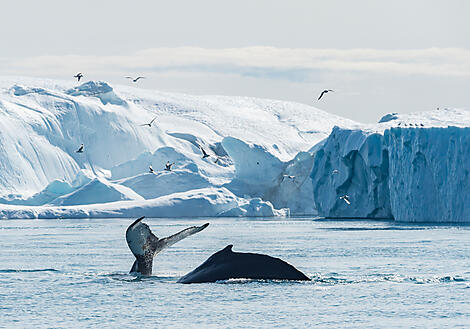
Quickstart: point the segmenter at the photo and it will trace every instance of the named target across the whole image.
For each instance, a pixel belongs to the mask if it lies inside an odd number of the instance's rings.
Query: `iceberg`
[[[320,149],[316,152],[312,175],[315,207],[318,211],[319,216],[346,218],[385,218],[409,222],[470,222],[470,198],[468,194],[470,165],[470,112],[456,109],[439,110],[401,115],[393,114],[394,120],[382,120],[380,125],[368,126],[364,125],[361,129],[347,129],[335,127]],[[347,195],[352,205],[347,204],[341,197]]]
[[[278,216],[311,215],[336,218],[381,218],[415,222],[470,222],[469,186],[470,182],[470,114],[466,110],[448,109],[402,114],[396,112],[385,115],[375,124],[360,124],[299,103],[243,97],[199,96],[144,90],[130,87],[114,86],[102,81],[75,82],[3,76],[0,80],[0,218],[126,217],[144,215],[156,217],[231,216]],[[165,170],[166,161],[174,163],[171,170]],[[141,125],[155,118],[152,127]],[[84,152],[75,152],[83,142]],[[203,158],[202,148],[209,156]]]
[[[353,126],[354,122],[299,103],[242,97],[198,96],[144,90],[121,86],[114,86],[102,81],[89,81],[79,84],[73,82],[4,76],[0,81],[0,206],[2,217],[41,218],[105,216],[115,217],[139,215],[143,211],[148,216],[285,216],[291,212],[314,213],[312,198],[311,180],[308,173],[313,159],[312,146],[328,136],[334,125]],[[282,181],[287,172],[298,177],[294,180]],[[171,171],[164,171],[166,161],[175,162]],[[150,127],[141,125],[156,117],[155,123]],[[78,146],[84,143],[84,153],[77,153]],[[210,155],[202,158],[202,148]],[[155,170],[149,174],[149,165]]]

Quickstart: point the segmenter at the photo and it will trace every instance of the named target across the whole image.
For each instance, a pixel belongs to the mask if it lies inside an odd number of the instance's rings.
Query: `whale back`
[[[298,281],[310,280],[307,276],[291,265],[281,259],[262,254],[232,252],[233,244],[228,246],[212,255],[202,264],[194,270],[179,279],[179,283],[194,283],[213,282],[231,279],[240,279],[244,278],[248,279],[267,280],[300,280]]]

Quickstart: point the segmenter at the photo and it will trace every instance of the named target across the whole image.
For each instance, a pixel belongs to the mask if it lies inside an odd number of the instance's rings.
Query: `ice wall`
[[[450,127],[446,128],[435,127],[424,129],[416,128],[406,129],[394,128],[385,131],[384,137],[390,156],[389,176],[390,196],[390,201],[394,218],[399,221],[428,222],[470,222],[470,128]]]
[[[312,173],[314,204],[320,216],[348,218],[393,218],[398,221],[417,222],[470,222],[470,196],[468,192],[470,187],[470,127],[432,127],[408,123],[406,127],[389,126],[382,129],[368,129],[354,130],[335,128],[324,144],[316,153]],[[347,196],[351,204],[346,203],[341,196]]]
[[[392,216],[390,206],[388,187],[388,151],[383,146],[383,136],[378,133],[374,133],[361,130],[345,130],[335,127],[323,146],[316,153],[312,173],[313,195],[315,206],[320,216],[331,217],[364,218],[388,218]],[[347,204],[341,197],[348,195],[351,205]]]

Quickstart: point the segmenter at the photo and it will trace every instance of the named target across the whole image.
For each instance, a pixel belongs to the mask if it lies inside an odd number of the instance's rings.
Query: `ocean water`
[[[286,328],[336,327],[349,328],[377,328],[394,327],[437,328],[470,326],[470,226],[409,225],[385,221],[335,221],[304,219],[278,220],[208,218],[189,220],[146,219],[156,236],[163,237],[189,226],[206,222],[212,223],[207,229],[174,245],[157,256],[154,263],[154,276],[146,278],[131,276],[128,272],[134,260],[125,241],[125,230],[133,219],[46,220],[0,220],[0,328],[57,328]],[[264,253],[284,259],[312,278],[312,282],[294,282],[237,280],[215,283],[185,285],[176,283],[177,279],[199,265],[212,254],[230,243],[235,251]]]

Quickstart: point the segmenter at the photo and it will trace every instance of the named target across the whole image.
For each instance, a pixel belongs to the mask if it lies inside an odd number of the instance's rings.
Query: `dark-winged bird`
[[[76,152],[77,153],[83,153],[84,148],[84,144],[82,143],[79,148]]]
[[[81,73],[79,73],[75,75],[74,78],[78,78],[77,79],[79,83],[80,80],[83,76],[83,74]]]
[[[318,99],[319,100],[321,99],[323,95],[329,92],[334,92],[334,90],[328,89],[327,90],[323,90]]]
[[[156,119],[158,117],[154,117],[150,122],[150,123],[141,124],[140,126],[147,126],[151,127],[151,126]]]
[[[124,77],[133,81],[132,82],[136,83],[139,79],[145,79],[145,77],[141,76],[134,78],[133,78],[129,76]]]
[[[200,148],[203,154],[203,158],[202,156],[203,159],[211,156],[205,152],[207,151],[205,151],[200,145]]]
[[[170,171],[171,171],[172,164],[173,166],[174,164],[175,163],[170,163],[168,160],[166,164],[165,165],[165,169],[163,170]]]

